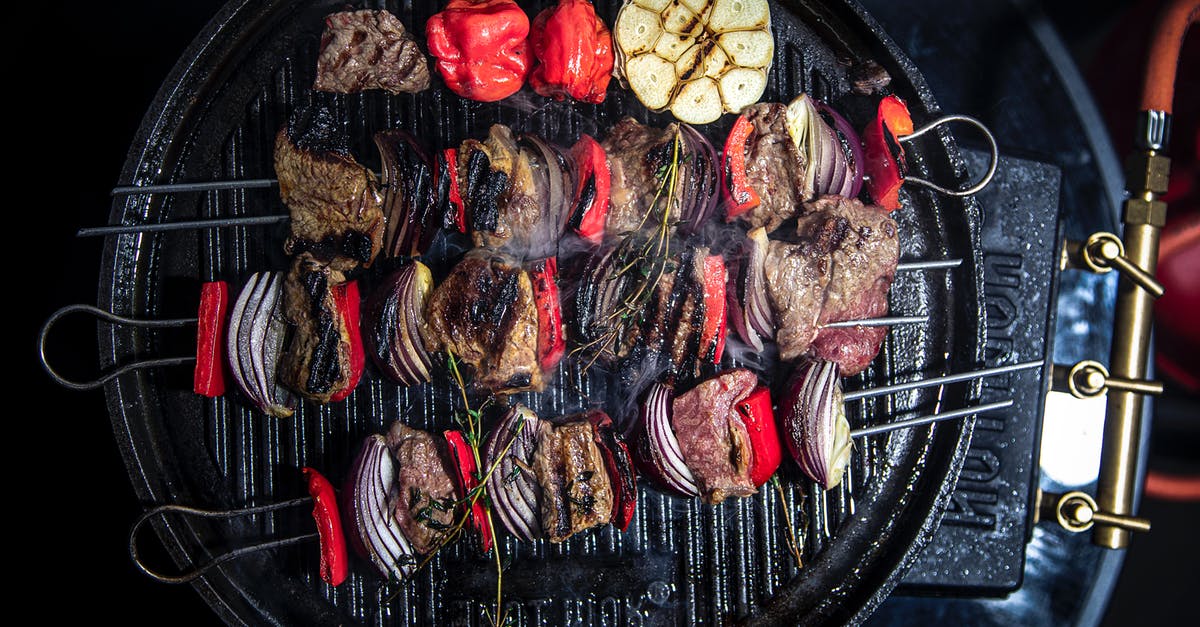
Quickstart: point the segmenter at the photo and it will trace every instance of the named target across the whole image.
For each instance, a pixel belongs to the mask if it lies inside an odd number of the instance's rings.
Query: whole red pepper
[[[319,573],[323,581],[333,586],[339,585],[345,581],[348,575],[348,558],[346,544],[336,498],[332,485],[324,476],[312,468],[304,467],[301,472],[307,481],[307,487],[314,503],[313,516],[318,530],[320,546],[320,558]]]
[[[611,33],[596,13],[590,0],[559,0],[555,7],[548,8],[538,14],[533,23],[530,39],[533,55],[538,63],[530,76],[530,84],[538,94],[561,100],[568,96],[581,102],[600,103],[604,101],[614,62]]]
[[[747,428],[750,446],[754,454],[754,459],[750,466],[750,479],[756,487],[761,486],[772,476],[782,462],[782,444],[774,415],[769,388],[760,385],[749,396],[735,404],[735,409]]]
[[[565,353],[565,339],[559,290],[556,282],[557,262],[555,256],[533,262],[530,272],[538,316],[538,331],[537,354],[542,371],[550,372],[559,362]]]
[[[208,397],[215,397],[223,395],[225,391],[224,364],[225,331],[227,322],[226,314],[229,302],[229,286],[225,281],[205,282],[201,288],[198,321],[196,359],[194,373],[194,393]]]
[[[349,360],[351,371],[346,387],[331,395],[330,400],[334,402],[342,401],[350,395],[360,380],[365,367],[365,352],[360,327],[360,294],[356,280],[333,288],[333,295],[338,311],[343,317],[350,340]]]
[[[874,202],[892,212],[900,207],[898,192],[904,180],[907,170],[903,148],[897,138],[913,133],[913,123],[906,105],[899,97],[893,95],[880,100],[876,119],[864,131],[862,137],[864,149],[864,173],[867,178],[867,189]]]
[[[727,201],[726,218],[730,222],[738,216],[756,207],[761,203],[761,199],[747,179],[746,162],[746,145],[754,131],[754,126],[745,115],[738,117],[727,138],[722,155],[724,186],[724,193]]]
[[[443,431],[459,482],[460,492],[460,498],[465,498],[481,484],[477,466],[474,455],[462,432],[455,430]],[[481,494],[471,505],[470,515],[473,525],[480,534],[482,550],[487,554],[492,548],[492,531],[489,518],[484,508],[484,500]]]
[[[450,0],[444,10],[431,17],[426,25],[428,51],[437,59],[437,67],[448,88],[464,98],[487,102],[500,100],[518,92],[528,75],[529,67],[527,38],[530,28],[529,18],[513,0]]]

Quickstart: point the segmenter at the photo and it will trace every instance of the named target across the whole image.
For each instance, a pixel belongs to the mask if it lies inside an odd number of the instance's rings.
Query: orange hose
[[[1173,0],[1166,7],[1159,17],[1151,44],[1142,94],[1141,111],[1153,110],[1171,112],[1174,93],[1174,86],[1181,46],[1189,26],[1200,17],[1200,0]]]
[[[1146,476],[1145,493],[1148,497],[1164,500],[1179,501],[1200,501],[1200,477],[1194,476],[1178,476],[1165,474],[1154,471],[1149,471]]]

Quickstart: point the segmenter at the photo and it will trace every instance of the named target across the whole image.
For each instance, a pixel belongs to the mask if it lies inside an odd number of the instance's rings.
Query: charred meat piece
[[[841,242],[831,253],[831,274],[818,324],[881,317],[888,313],[888,293],[894,278],[899,255],[899,246],[896,223],[883,209],[839,196],[825,196],[806,206],[811,213],[800,218],[798,230],[816,232],[828,229],[827,224],[833,219],[840,226],[843,222],[849,226]],[[877,354],[888,330],[887,326],[820,329],[809,351],[810,357],[837,362],[844,377],[857,374],[866,368]]]
[[[757,376],[747,369],[733,369],[701,383],[691,390],[675,398],[673,402],[671,422],[679,443],[684,462],[695,478],[704,501],[711,504],[719,503],[729,497],[739,497],[754,494],[756,490],[750,476],[750,467],[753,457],[747,428],[735,409],[736,404],[750,395],[757,386]]]
[[[349,154],[345,138],[329,109],[317,103],[297,110],[276,137],[274,160],[282,200],[290,209],[290,234],[285,244],[285,251],[293,256],[306,252],[338,271],[346,272],[361,266],[369,266],[381,249],[384,227],[383,211],[375,177]]]
[[[654,219],[643,220],[660,185],[659,170],[669,166],[673,155],[674,141],[679,132],[678,126],[674,124],[662,129],[640,124],[632,118],[625,117],[612,128],[602,144],[607,156],[611,173],[610,206],[606,224],[606,234],[611,236],[638,230],[644,224],[652,225],[657,223]],[[681,213],[678,203],[672,205],[670,218],[672,222],[678,221]],[[677,194],[671,194],[670,198],[676,198]]]
[[[543,528],[553,543],[561,543],[577,532],[608,523],[611,519],[614,503],[614,496],[604,457],[595,440],[595,431],[587,416],[567,418],[557,425],[545,420],[540,425],[537,449],[533,461],[534,470],[543,493],[541,504],[541,520]]]
[[[497,124],[492,126],[485,141],[467,139],[458,149],[458,174],[473,240],[476,246],[509,250],[522,256],[539,257],[552,255],[565,225],[565,199],[562,190],[570,187],[563,161],[556,157],[555,163],[550,165],[537,147],[520,144],[507,126]],[[550,177],[555,175],[559,178],[552,184]],[[557,197],[551,193],[552,189],[558,189]]]
[[[352,378],[351,355],[351,340],[346,321],[337,308],[333,288],[344,281],[345,276],[306,253],[295,257],[284,283],[284,316],[292,327],[279,366],[281,383],[305,397],[324,403],[329,402],[331,397],[348,386]]]
[[[420,92],[430,85],[430,76],[428,62],[415,41],[397,17],[385,10],[361,10],[334,13],[326,17],[317,64],[317,76],[313,89],[320,91],[342,93],[355,93],[379,88],[394,94]]]
[[[771,241],[765,265],[768,294],[776,317],[777,341],[781,359],[789,361],[805,355],[838,362],[846,376],[861,372],[874,357],[887,331],[887,327],[867,327],[823,330],[819,327],[825,323],[876,317],[887,313],[887,294],[894,276],[899,254],[897,226],[884,210],[873,206],[864,206],[860,201],[836,196],[825,196],[806,206],[808,213],[799,219],[797,229],[798,243]]]
[[[812,189],[804,189],[806,163],[786,129],[786,106],[779,103],[760,103],[747,108],[742,113],[753,126],[753,131],[746,143],[745,154],[747,183],[758,193],[761,203],[740,217],[753,228],[763,226],[768,233],[775,230],[785,221],[796,215],[803,201],[812,195]]]
[[[426,308],[429,350],[451,352],[474,369],[473,384],[490,392],[510,393],[525,390],[540,391],[545,384],[537,356],[538,316],[530,277],[511,256],[480,249],[468,253],[453,269],[448,277],[435,288]]]
[[[453,525],[457,495],[453,469],[449,464],[448,452],[444,443],[425,431],[408,427],[400,421],[395,421],[389,430],[386,437],[388,447],[396,461],[397,475],[394,487],[395,501],[393,507],[393,515],[405,537],[410,541],[416,554],[427,554],[438,548]]]

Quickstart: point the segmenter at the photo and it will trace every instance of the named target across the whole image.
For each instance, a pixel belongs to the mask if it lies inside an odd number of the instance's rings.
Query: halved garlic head
[[[613,73],[629,87],[643,104],[653,110],[669,109],[681,121],[693,124],[713,123],[724,112],[737,113],[760,99],[766,85],[766,74],[775,53],[768,0],[627,0],[618,15],[614,30],[617,58]]]

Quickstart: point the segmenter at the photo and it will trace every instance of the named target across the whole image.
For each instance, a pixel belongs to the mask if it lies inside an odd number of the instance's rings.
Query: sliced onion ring
[[[685,464],[677,437],[671,425],[671,412],[673,392],[670,387],[661,383],[656,383],[651,386],[640,408],[640,418],[634,432],[637,439],[636,458],[639,468],[661,486],[686,496],[699,496],[700,492],[694,477]]]
[[[507,530],[517,537],[531,542],[543,535],[540,518],[541,489],[535,477],[526,470],[532,467],[541,422],[534,412],[521,403],[513,406],[497,424],[487,438],[484,448],[486,456],[486,469],[492,469],[485,488],[498,517]]]
[[[784,437],[801,471],[824,489],[833,488],[841,482],[845,469],[849,462],[852,449],[849,424],[845,415],[838,365],[827,360],[803,363],[797,368],[788,385],[788,394],[785,400],[783,421]]]
[[[397,470],[384,436],[376,434],[366,438],[347,478],[343,494],[343,509],[347,518],[347,532],[351,545],[361,556],[370,561],[383,576],[400,580],[412,575],[416,567],[416,554],[394,518],[394,510]]]
[[[246,397],[261,411],[275,417],[287,417],[294,413],[295,397],[279,383],[277,372],[287,326],[282,314],[282,272],[263,272],[252,275],[240,293],[232,309],[227,338],[227,352],[230,368],[236,382]]]

